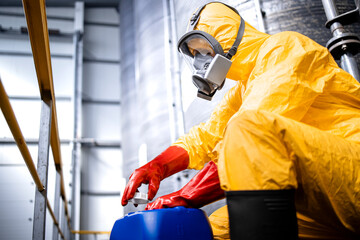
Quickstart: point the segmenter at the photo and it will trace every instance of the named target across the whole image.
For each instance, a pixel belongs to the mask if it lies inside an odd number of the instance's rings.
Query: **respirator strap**
[[[236,54],[237,50],[238,47],[242,39],[244,33],[245,27],[245,22],[244,20],[236,9],[226,4],[222,3],[223,4],[230,8],[240,16],[240,20],[241,20],[237,36],[232,46],[228,52],[226,53],[225,57],[231,60],[232,57]],[[205,7],[205,6],[209,4],[209,3],[206,4],[198,8],[197,10],[192,16],[190,20],[190,22],[189,31],[195,30],[194,29],[198,22],[200,18],[200,13]],[[214,2],[209,2],[212,3]]]
[[[244,19],[240,16],[241,21],[237,35],[237,36],[232,46],[228,52],[226,53],[225,57],[231,60],[232,57],[236,54],[237,50],[238,47],[242,40],[245,28],[245,23]]]

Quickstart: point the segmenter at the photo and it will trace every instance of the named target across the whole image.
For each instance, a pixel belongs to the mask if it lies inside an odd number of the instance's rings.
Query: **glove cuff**
[[[170,146],[158,156],[148,163],[151,169],[157,168],[161,171],[159,171],[160,176],[160,180],[162,180],[176,173],[186,169],[188,167],[189,161],[189,156],[186,150],[178,146]]]
[[[198,208],[224,198],[225,196],[224,190],[221,189],[218,174],[217,167],[215,163],[211,161],[196,175],[179,191],[179,195],[187,202],[189,207]]]

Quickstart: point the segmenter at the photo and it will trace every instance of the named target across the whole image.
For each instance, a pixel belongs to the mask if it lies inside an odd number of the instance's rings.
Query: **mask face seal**
[[[211,100],[216,91],[221,89],[225,82],[226,76],[232,64],[231,60],[232,56],[236,53],[238,45],[239,45],[244,31],[245,25],[244,20],[240,17],[241,21],[238,33],[235,41],[229,52],[225,54],[219,42],[209,34],[205,32],[197,30],[194,30],[188,32],[181,37],[178,43],[178,49],[187,64],[193,72],[192,79],[194,84],[198,89],[198,97],[208,100]],[[190,21],[191,26],[193,30],[199,20],[201,10],[207,5],[202,6],[204,7],[199,8]],[[232,9],[237,13],[236,9],[226,5]]]
[[[232,62],[223,55],[225,55],[221,46],[217,41],[217,40],[207,33],[199,31],[194,31],[184,35],[179,46],[179,50],[183,56],[185,61],[192,71],[193,72],[192,79],[194,84],[198,89],[198,96],[207,100],[211,100],[216,91],[222,88],[224,84],[226,76]]]

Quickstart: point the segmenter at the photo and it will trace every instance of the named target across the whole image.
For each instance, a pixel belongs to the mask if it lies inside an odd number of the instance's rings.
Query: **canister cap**
[[[134,204],[147,204],[149,202],[148,198],[148,194],[139,192],[136,192],[133,199],[128,200]]]

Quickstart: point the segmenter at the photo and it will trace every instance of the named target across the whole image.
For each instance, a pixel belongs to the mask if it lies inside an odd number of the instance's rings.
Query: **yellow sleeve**
[[[216,107],[207,121],[191,128],[188,134],[186,134],[179,138],[173,145],[179,146],[185,149],[189,155],[189,164],[188,168],[193,169],[201,169],[206,162],[217,159],[216,153],[212,152],[217,143],[222,139],[225,128],[229,120],[239,109],[241,105],[241,83],[239,82],[226,93],[221,101]]]
[[[328,50],[310,39],[298,33],[292,32],[283,32],[269,37],[260,48],[255,66],[248,80],[245,92],[243,98],[243,103],[237,115],[247,110],[263,110],[282,115],[298,121],[302,119],[317,96],[325,91],[328,83],[335,71],[339,71],[337,65]]]

